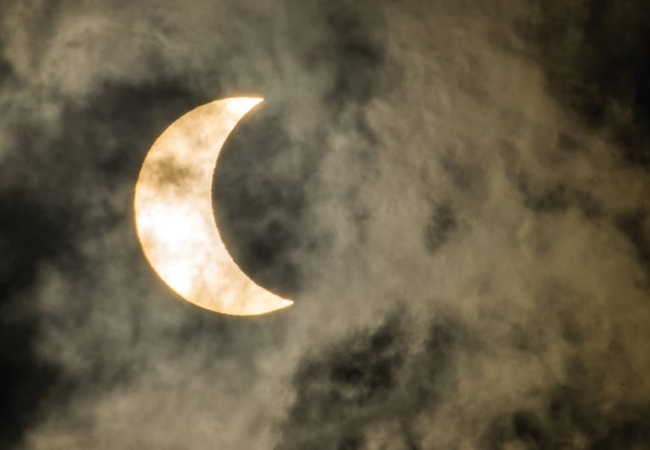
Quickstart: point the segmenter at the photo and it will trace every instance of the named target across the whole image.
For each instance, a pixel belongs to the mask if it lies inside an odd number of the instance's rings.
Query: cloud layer
[[[1,361],[7,393],[0,438],[15,448],[229,449],[644,448],[650,441],[649,327],[650,311],[650,188],[647,159],[647,86],[639,60],[647,53],[645,11],[587,1],[539,7],[532,2],[405,1],[389,2],[202,1],[188,5],[170,0],[153,3],[4,1],[0,34],[0,233]],[[165,127],[188,110],[211,100],[245,93],[265,97],[265,106],[242,123],[226,147],[215,178],[215,209],[234,256],[252,277],[271,289],[292,294],[297,305],[276,315],[245,319],[212,315],[180,302],[158,280],[142,257],[132,223],[133,185],[146,150]]]

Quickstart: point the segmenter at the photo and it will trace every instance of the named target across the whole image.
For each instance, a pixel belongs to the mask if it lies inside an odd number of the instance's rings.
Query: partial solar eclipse
[[[212,206],[213,175],[220,152],[228,136],[245,114],[263,100],[258,98],[231,98],[208,103],[187,113],[167,128],[155,142],[144,160],[135,189],[135,218],[138,237],[147,260],[163,281],[184,299],[198,306],[218,313],[243,316],[264,314],[293,305],[292,301],[280,297],[259,286],[243,273],[227,251],[217,227]]]

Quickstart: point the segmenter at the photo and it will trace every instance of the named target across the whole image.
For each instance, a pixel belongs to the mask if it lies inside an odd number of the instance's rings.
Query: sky
[[[650,447],[650,155],[650,6],[644,0],[493,0],[198,0],[192,1],[1,0],[0,13],[0,449],[193,449],[299,450],[558,449],[644,449]],[[139,246],[133,218],[133,190],[142,161],[155,139],[177,118],[208,101],[244,95],[264,97],[265,101],[241,122],[225,145],[214,177],[213,202],[219,228],[237,264],[257,283],[296,302],[290,309],[255,317],[224,316],[197,308],[177,297],[153,272]]]

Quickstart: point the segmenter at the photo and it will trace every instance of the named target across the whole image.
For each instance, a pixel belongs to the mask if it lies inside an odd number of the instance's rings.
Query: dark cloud
[[[302,60],[307,70],[315,73],[324,71],[328,76],[328,85],[324,92],[324,100],[332,103],[335,109],[339,109],[341,105],[351,103],[362,104],[367,102],[375,95],[379,85],[379,76],[385,62],[386,40],[384,20],[379,13],[369,8],[370,2],[359,2],[355,4],[343,1],[317,2],[318,7],[311,10],[313,24],[323,26],[323,34],[310,33],[308,28],[300,28],[301,38],[310,43],[306,46],[298,45]],[[295,20],[305,20],[305,10],[299,8],[294,16]]]
[[[650,162],[647,146],[650,115],[648,108],[650,97],[650,83],[646,75],[648,71],[648,40],[650,36],[650,10],[647,4],[641,1],[618,2],[605,0],[586,0],[570,3],[548,2],[541,6],[542,20],[535,32],[543,60],[543,65],[551,91],[561,103],[575,112],[590,127],[606,130],[607,134],[622,145],[624,158],[631,163],[647,167]]]
[[[498,449],[510,446],[535,449],[570,448],[645,448],[650,442],[645,426],[648,419],[648,403],[620,402],[610,405],[604,390],[607,376],[591,367],[592,361],[578,351],[566,361],[570,365],[569,377],[560,383],[549,382],[542,393],[532,389],[525,394],[532,406],[513,406],[500,413],[486,413],[485,417],[474,417],[463,410],[462,405],[473,400],[461,398],[467,375],[460,367],[462,359],[495,352],[488,340],[495,332],[485,327],[480,331],[455,317],[451,312],[440,312],[428,328],[426,340],[418,343],[408,319],[400,314],[391,316],[386,322],[371,332],[361,332],[336,344],[316,357],[308,356],[302,361],[294,377],[296,398],[282,427],[282,442],[277,449],[312,448],[373,448],[418,449],[431,448],[430,433],[441,422],[446,433],[443,448],[456,448],[463,441],[473,442],[481,447]],[[521,355],[541,355],[550,349],[533,345],[532,341],[548,344],[538,328],[552,321],[564,324],[563,339],[577,350],[587,345],[591,337],[577,338],[576,323],[571,324],[570,312],[565,310],[558,297],[556,307],[548,303],[541,314],[509,332],[513,338],[526,340],[529,344],[516,346]],[[450,404],[458,406],[453,417],[444,417]],[[473,420],[486,421],[486,426],[476,428]],[[444,428],[454,422],[460,429]],[[583,329],[587,334],[598,330]]]
[[[406,358],[405,335],[400,318],[396,317],[371,332],[363,332],[339,343],[316,359],[308,359],[302,362],[294,376],[296,388],[296,399],[282,430],[283,438],[277,449],[289,449],[310,447],[333,448],[364,448],[364,426],[392,415],[390,396],[398,387],[398,374],[402,369]]]
[[[449,393],[453,391],[455,382],[454,365],[461,354],[479,347],[463,323],[444,313],[432,321],[424,344],[417,344],[417,338],[410,331],[409,319],[400,313],[389,316],[386,322],[371,332],[361,332],[340,342],[317,357],[303,360],[294,377],[296,388],[296,399],[282,428],[282,442],[277,449],[314,448],[393,448],[417,449],[427,448],[422,442],[422,435],[428,433],[417,425],[418,420],[435,413],[438,406],[448,400]]]
[[[0,446],[7,448],[18,441],[24,429],[33,424],[44,399],[50,392],[54,381],[60,381],[61,372],[56,365],[42,360],[33,347],[39,336],[38,314],[26,312],[25,302],[31,303],[31,308],[36,308],[28,293],[37,281],[38,266],[41,261],[52,258],[69,247],[69,238],[66,234],[66,223],[70,219],[55,204],[45,208],[34,194],[14,189],[3,191],[0,195],[0,209],[3,218],[0,224],[0,247],[2,255],[0,269],[0,360],[2,364],[0,379],[0,396],[2,400],[0,434]]]
[[[519,184],[520,191],[524,199],[524,204],[532,210],[538,213],[543,213],[564,212],[571,208],[575,208],[581,211],[586,217],[595,218],[602,215],[602,209],[596,201],[589,193],[577,190],[575,191],[559,182],[557,185],[539,190],[531,189],[527,178],[522,177]]]
[[[617,218],[616,223],[618,227],[634,248],[635,252],[640,263],[648,273],[647,277],[650,277],[650,221],[647,211],[643,210],[630,213]]]
[[[444,203],[434,207],[429,221],[426,227],[425,234],[425,239],[427,250],[433,254],[448,239],[450,234],[457,228],[457,223],[452,206],[448,203]]]
[[[638,449],[645,448],[650,442],[650,438],[644,426],[648,419],[647,408],[629,407],[621,407],[616,413],[617,419],[611,421],[612,413],[606,413],[591,401],[583,391],[560,385],[555,391],[549,394],[548,403],[543,411],[519,410],[496,419],[484,437],[485,448],[502,448],[507,445],[518,445],[522,448],[539,449],[566,448],[580,448],[607,449],[627,448]]]
[[[476,162],[459,159],[458,153],[466,153],[456,151],[450,149],[441,159],[441,165],[450,178],[452,182],[458,190],[465,191],[471,196],[479,195],[481,187],[485,184],[484,175],[480,166]],[[464,146],[476,147],[477,143],[469,143]]]

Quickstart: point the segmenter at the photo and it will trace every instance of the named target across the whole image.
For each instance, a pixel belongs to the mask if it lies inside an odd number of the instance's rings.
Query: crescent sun
[[[224,314],[244,316],[264,314],[293,305],[292,301],[282,298],[255,284],[232,259],[223,242],[217,227],[212,206],[212,181],[219,154],[228,136],[245,114],[263,100],[259,98],[231,98],[208,103],[187,113],[167,128],[155,142],[144,160],[135,189],[134,209],[137,233],[145,256],[155,271],[166,284],[184,299],[202,308]]]

